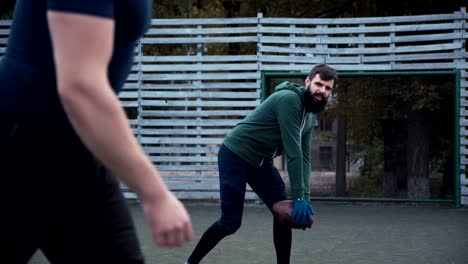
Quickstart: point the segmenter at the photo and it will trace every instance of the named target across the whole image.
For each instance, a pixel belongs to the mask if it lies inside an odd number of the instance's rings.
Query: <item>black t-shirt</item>
[[[111,85],[117,94],[121,88],[127,77],[133,62],[133,57],[136,41],[147,31],[151,19],[152,5],[152,0],[17,0],[15,8],[12,25],[4,57],[0,61],[0,111],[6,111],[16,113],[52,123],[61,123],[66,119],[57,94],[54,63],[50,35],[47,22],[47,11],[50,10],[90,15],[108,18],[115,20],[115,32],[113,53],[108,70],[108,74]]]

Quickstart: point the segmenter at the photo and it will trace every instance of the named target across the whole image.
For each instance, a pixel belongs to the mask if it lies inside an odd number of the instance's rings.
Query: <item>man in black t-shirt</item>
[[[159,174],[134,138],[116,94],[121,88],[130,70],[135,43],[147,29],[150,21],[151,0],[140,1],[128,0],[17,0],[11,31],[5,55],[0,61],[0,179],[2,183],[0,198],[4,202],[0,219],[0,258],[2,263],[26,263],[38,248],[53,263],[142,263],[143,259],[133,224],[116,179],[103,171],[102,164],[141,196],[146,220],[151,227],[153,240],[158,246],[169,247],[181,246],[192,237],[191,221],[184,207],[167,188]]]

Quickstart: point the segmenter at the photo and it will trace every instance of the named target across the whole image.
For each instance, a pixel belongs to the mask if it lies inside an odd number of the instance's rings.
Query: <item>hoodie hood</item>
[[[301,99],[302,103],[304,100],[305,87],[295,83],[287,81],[283,82],[276,86],[275,90],[274,90],[275,92],[283,90],[290,90],[298,94]]]

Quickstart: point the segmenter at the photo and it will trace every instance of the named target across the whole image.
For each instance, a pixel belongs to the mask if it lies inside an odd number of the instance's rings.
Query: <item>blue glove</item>
[[[300,224],[304,224],[308,221],[312,221],[312,215],[314,215],[314,210],[312,206],[309,202],[309,201],[305,200],[302,198],[297,198],[293,199],[293,210],[291,216],[291,218],[295,223]]]

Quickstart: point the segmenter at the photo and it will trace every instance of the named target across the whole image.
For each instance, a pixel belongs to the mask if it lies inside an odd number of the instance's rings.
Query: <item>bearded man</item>
[[[274,93],[270,96],[240,122],[225,138],[218,153],[219,176],[220,180],[221,216],[216,222],[207,229],[185,264],[196,264],[225,237],[233,234],[240,228],[241,224],[246,188],[247,183],[271,211],[274,204],[280,201],[288,199],[284,183],[278,171],[273,164],[273,159],[284,151],[287,157],[287,165],[290,181],[291,193],[289,199],[293,199],[293,211],[291,215],[292,221],[301,224],[312,219],[314,211],[310,201],[310,159],[312,130],[316,119],[316,115],[324,110],[328,102],[328,98],[337,79],[336,71],[328,65],[320,64],[315,66],[305,80],[305,87],[291,82],[283,82],[276,87]],[[284,264],[290,261],[292,233],[292,228],[273,219],[273,237],[278,263]]]

